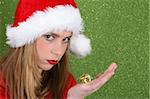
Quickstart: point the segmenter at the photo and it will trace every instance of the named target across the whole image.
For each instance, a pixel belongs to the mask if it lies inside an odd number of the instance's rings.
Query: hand
[[[96,91],[104,85],[114,74],[115,70],[117,67],[116,63],[112,63],[104,73],[99,76],[95,77],[97,78],[93,80],[92,81],[85,84],[78,84],[69,89],[68,94],[68,95],[67,99],[82,99],[87,96]]]

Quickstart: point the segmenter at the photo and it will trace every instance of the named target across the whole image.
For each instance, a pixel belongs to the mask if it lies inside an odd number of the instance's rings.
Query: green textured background
[[[85,24],[85,34],[91,39],[92,45],[93,50],[91,55],[83,59],[76,59],[73,55],[69,55],[70,59],[70,63],[72,72],[74,73],[75,77],[79,82],[78,77],[84,73],[88,73],[94,77],[97,73],[102,72],[107,68],[110,63],[115,62],[119,65],[118,66],[116,73],[110,81],[103,86],[100,90],[89,96],[85,99],[149,99],[149,45],[148,24],[149,13],[148,15],[149,9],[149,5],[148,0],[76,0],[82,16],[84,20]],[[18,0],[0,0],[0,55],[4,55],[3,54],[7,48],[7,46],[5,43],[6,38],[5,33],[5,27],[13,21],[13,17],[14,11]]]

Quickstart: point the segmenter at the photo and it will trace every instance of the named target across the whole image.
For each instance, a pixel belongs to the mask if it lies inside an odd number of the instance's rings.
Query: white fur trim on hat
[[[65,6],[60,5],[53,8],[48,7],[48,8],[43,11],[38,11],[34,12],[32,16],[29,17],[26,21],[19,23],[20,24],[16,27],[7,26],[7,31],[6,36],[7,34],[7,40],[9,41],[5,42],[10,45],[12,47],[18,47],[23,46],[23,45],[32,43],[37,37],[39,37],[44,34],[48,32],[60,32],[66,30],[71,31],[74,33],[78,34],[82,31],[83,27],[83,24],[82,19],[79,12],[78,8],[75,8],[70,5],[67,5]]]

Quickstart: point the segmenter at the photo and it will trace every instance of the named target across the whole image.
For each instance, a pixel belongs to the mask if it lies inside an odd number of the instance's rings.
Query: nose
[[[57,56],[58,56],[62,55],[63,51],[62,45],[61,44],[57,44],[55,45],[54,45],[51,51],[52,53],[53,54]]]

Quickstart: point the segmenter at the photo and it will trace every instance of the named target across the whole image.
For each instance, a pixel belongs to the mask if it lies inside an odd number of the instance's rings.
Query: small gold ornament
[[[92,79],[90,75],[88,74],[82,74],[84,75],[80,76],[80,82],[83,83],[87,83],[91,81]]]

